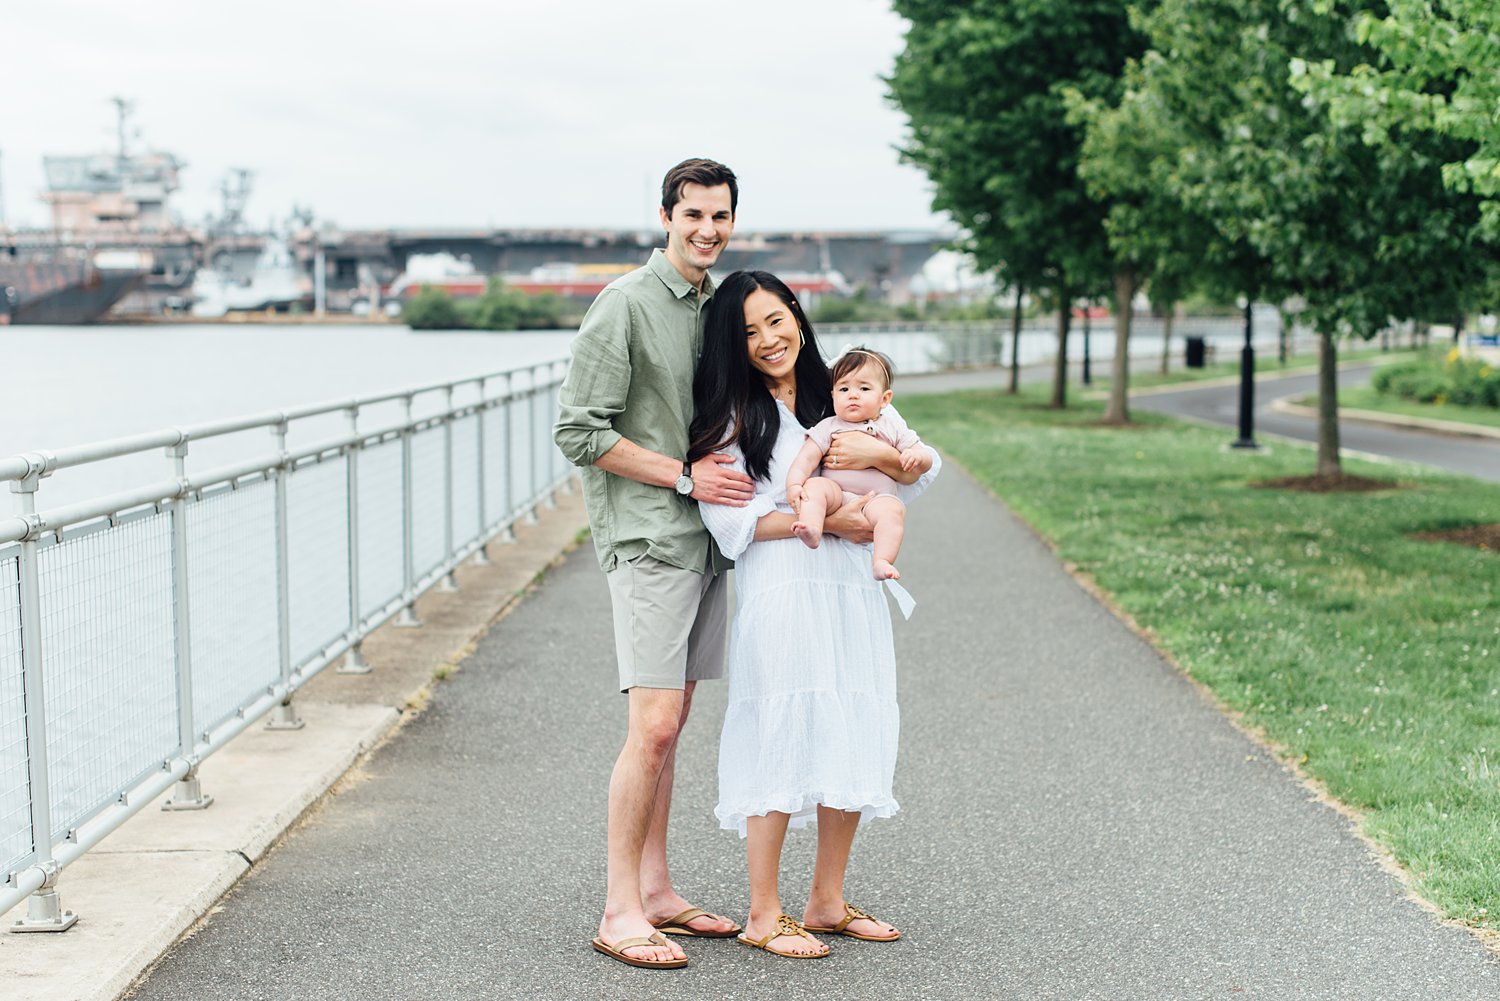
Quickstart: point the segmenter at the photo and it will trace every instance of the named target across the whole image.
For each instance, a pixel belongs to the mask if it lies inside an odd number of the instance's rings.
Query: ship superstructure
[[[13,230],[0,235],[0,284],[15,290],[12,322],[85,323],[98,318],[115,306],[124,312],[156,314],[175,298],[185,305],[185,294],[196,268],[198,239],[170,212],[169,199],[178,186],[182,162],[173,154],[156,150],[131,151],[127,141],[131,103],[115,97],[118,143],[114,152],[76,155],[49,155],[42,158],[47,186],[41,197],[50,209],[51,225],[45,229]]]

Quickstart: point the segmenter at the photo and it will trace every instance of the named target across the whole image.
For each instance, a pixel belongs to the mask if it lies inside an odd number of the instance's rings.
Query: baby
[[[826,515],[872,491],[876,494],[862,509],[874,532],[873,572],[876,580],[900,579],[894,563],[904,535],[904,504],[895,495],[896,481],[878,469],[824,470],[821,476],[814,475],[838,432],[866,432],[899,449],[902,470],[925,472],[932,466],[931,454],[895,411],[885,410],[892,398],[892,368],[889,359],[879,352],[853,347],[833,361],[832,372],[835,415],[812,427],[787,476],[787,498],[799,518],[792,526],[793,533],[812,549],[820,545]]]

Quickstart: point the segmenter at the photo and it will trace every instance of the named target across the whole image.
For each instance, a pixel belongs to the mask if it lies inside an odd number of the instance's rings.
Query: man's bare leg
[[[798,516],[791,529],[794,535],[810,548],[816,549],[820,545],[826,516],[840,507],[843,502],[843,491],[835,482],[823,477],[812,477],[803,484],[805,494]]]
[[[888,495],[882,495],[874,498],[865,505],[864,512],[871,525],[874,536],[872,566],[875,580],[899,579],[900,575],[894,565],[904,537],[904,524],[905,506],[899,499]]]
[[[627,938],[648,937],[656,933],[642,907],[641,888],[642,858],[664,769],[668,767],[685,711],[686,696],[682,690],[635,687],[628,691],[629,713],[627,738],[613,769],[609,786],[607,888],[605,910],[599,926],[599,937],[608,945]],[[649,946],[631,947],[625,951],[634,958],[656,961],[685,957],[681,947],[673,943],[669,947]]]
[[[663,922],[691,908],[691,904],[677,893],[673,888],[667,860],[667,835],[678,741],[674,740],[658,783],[650,822],[643,848],[640,872],[641,898],[646,917],[654,924]],[[704,915],[693,918],[687,926],[701,932],[728,932],[735,929],[734,922],[712,915]],[[687,681],[677,731],[679,738],[689,716],[695,681]]]

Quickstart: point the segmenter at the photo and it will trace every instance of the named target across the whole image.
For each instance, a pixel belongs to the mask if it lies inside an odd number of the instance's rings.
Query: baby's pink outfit
[[[885,408],[876,420],[856,423],[834,416],[824,419],[806,432],[806,438],[817,444],[821,452],[826,455],[835,432],[862,431],[873,435],[903,452],[921,444],[919,436],[909,428],[902,418],[890,408]],[[818,474],[834,481],[844,490],[846,501],[870,492],[895,495],[897,484],[892,477],[874,468],[855,470],[831,470],[825,467]]]

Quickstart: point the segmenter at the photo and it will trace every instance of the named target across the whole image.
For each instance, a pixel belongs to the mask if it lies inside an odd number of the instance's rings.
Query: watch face
[[[681,475],[676,482],[675,488],[678,493],[684,495],[690,495],[694,487],[692,479],[686,475]]]

